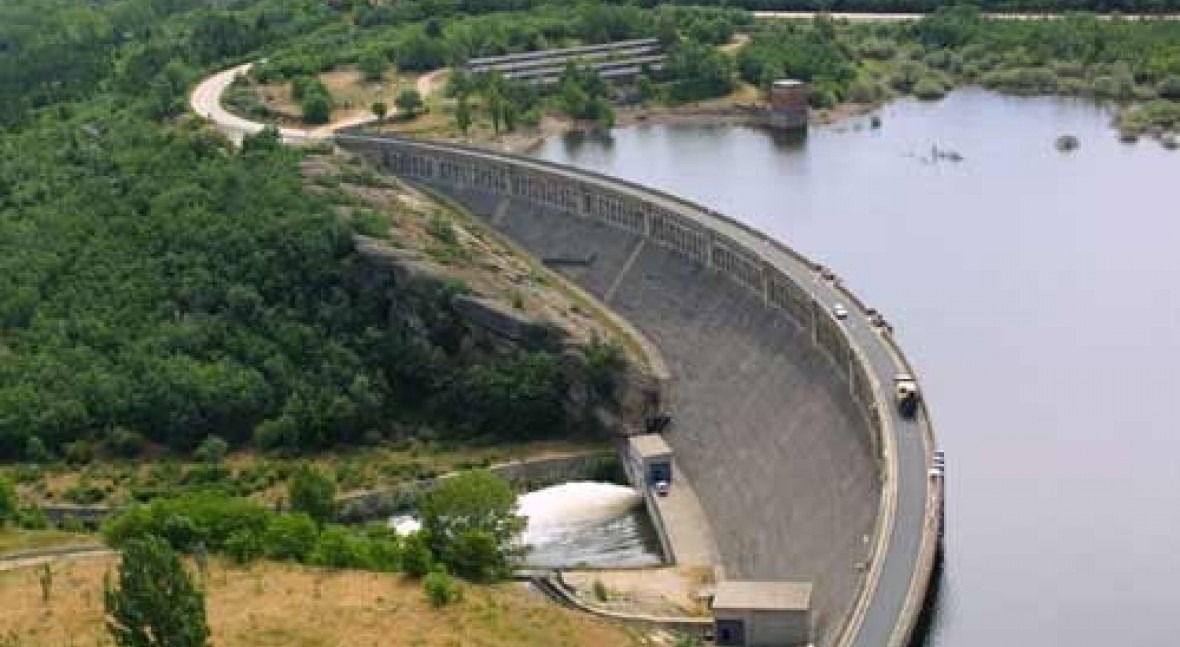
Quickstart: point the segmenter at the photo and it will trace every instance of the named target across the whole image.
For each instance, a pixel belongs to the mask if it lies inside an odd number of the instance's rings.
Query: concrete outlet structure
[[[660,434],[645,434],[629,437],[627,441],[627,455],[626,467],[632,482],[636,487],[649,488],[660,482],[671,483],[673,478],[672,461],[672,450]]]
[[[793,582],[726,581],[718,585],[712,604],[715,620],[715,640],[718,647],[789,647],[805,645],[811,642],[811,627],[810,612],[812,587],[811,583]]]
[[[933,568],[942,484],[926,476],[935,444],[923,401],[913,417],[900,415],[889,388],[897,373],[915,374],[887,332],[872,324],[868,307],[809,261],[776,241],[695,203],[621,180],[545,162],[452,144],[357,134],[339,134],[336,144],[369,157],[382,169],[459,202],[493,228],[539,258],[584,260],[551,266],[633,325],[663,355],[669,374],[662,384],[661,408],[675,416],[676,424],[661,436],[670,452],[646,439],[630,446],[644,483],[665,455],[676,480],[667,497],[656,497],[658,506],[672,508],[685,501],[677,495],[694,491],[702,515],[678,515],[709,526],[705,534],[677,525],[667,535],[711,535],[714,547],[676,548],[676,559],[688,562],[688,554],[715,556],[723,594],[715,611],[719,620],[743,620],[743,639],[775,640],[804,625],[816,647],[900,647],[908,643]],[[785,607],[783,592],[804,582],[812,583],[805,609]],[[837,302],[848,306],[848,316],[839,321],[830,313]],[[737,596],[742,582],[766,582],[766,589],[746,585],[747,597]]]

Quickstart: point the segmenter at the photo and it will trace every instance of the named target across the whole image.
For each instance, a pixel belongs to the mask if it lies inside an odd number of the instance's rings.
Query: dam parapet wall
[[[700,205],[624,181],[553,164],[455,145],[349,133],[336,137],[339,146],[367,155],[390,173],[448,194],[485,219],[491,226],[541,258],[594,259],[562,267],[560,271],[636,325],[666,356],[671,374],[663,399],[677,420],[666,437],[700,497],[718,545],[726,575],[735,579],[812,581],[816,645],[894,645],[906,642],[916,616],[912,598],[926,588],[925,559],[937,539],[930,532],[934,498],[924,469],[934,442],[923,406],[911,420],[899,417],[889,391],[894,373],[913,373],[889,335],[873,327],[867,306],[811,262],[780,243]],[[834,302],[848,304],[853,316],[842,322],[831,314]]]

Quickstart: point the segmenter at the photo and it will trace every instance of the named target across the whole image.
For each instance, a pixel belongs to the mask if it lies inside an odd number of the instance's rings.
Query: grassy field
[[[284,458],[249,452],[232,453],[222,464],[226,474],[218,481],[244,495],[269,504],[285,496],[287,478],[299,464],[314,464],[334,478],[341,492],[363,490],[432,476],[459,469],[466,469],[526,458],[552,456],[610,448],[604,440],[557,440],[487,446],[465,446],[440,442],[414,441],[375,447],[346,448],[309,457]],[[6,476],[18,484],[22,499],[28,503],[96,503],[120,505],[130,502],[137,491],[173,491],[195,483],[194,476],[203,466],[196,461],[144,460],[104,460],[81,466],[57,464],[33,468],[26,466],[0,467],[0,477]]]
[[[207,579],[207,608],[213,644],[222,647],[390,647],[607,647],[645,644],[644,639],[631,630],[560,608],[515,583],[491,587],[464,585],[463,601],[438,611],[427,603],[419,583],[399,575],[320,570],[275,563],[259,563],[246,570],[214,562]],[[115,569],[117,558],[111,556],[56,563],[51,601],[43,603],[37,569],[27,568],[0,574],[0,644],[27,647],[103,646],[112,644],[102,625],[102,582],[104,574]]]
[[[53,530],[34,530],[0,529],[0,555],[14,552],[50,548],[63,546],[93,544],[99,542],[96,538],[90,535],[71,533]]]

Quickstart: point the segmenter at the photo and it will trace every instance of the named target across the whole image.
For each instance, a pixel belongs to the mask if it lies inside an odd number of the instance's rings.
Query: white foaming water
[[[641,504],[642,497],[635,489],[621,485],[599,482],[578,481],[560,484],[525,494],[519,498],[519,514],[528,518],[528,524],[523,537],[524,543],[531,545],[541,544],[556,534],[562,534],[574,527],[597,525],[624,515]]]
[[[525,563],[535,566],[556,567],[583,565],[610,566],[648,566],[660,563],[660,557],[638,509],[643,501],[640,493],[633,488],[609,483],[581,481],[564,483],[521,495],[518,501],[518,514],[527,518],[527,525],[520,542],[529,548]],[[413,515],[400,515],[390,518],[389,523],[401,536],[420,530],[420,523]]]

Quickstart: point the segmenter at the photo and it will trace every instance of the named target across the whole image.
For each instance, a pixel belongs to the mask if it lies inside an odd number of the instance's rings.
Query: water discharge
[[[524,562],[528,565],[542,567],[570,567],[574,566],[619,567],[651,566],[661,563],[658,546],[642,505],[642,496],[632,487],[602,482],[577,481],[556,485],[524,494],[519,498],[519,514],[529,519],[521,541],[530,548]],[[390,523],[400,535],[416,531],[421,526],[413,516],[402,515],[391,518]]]

